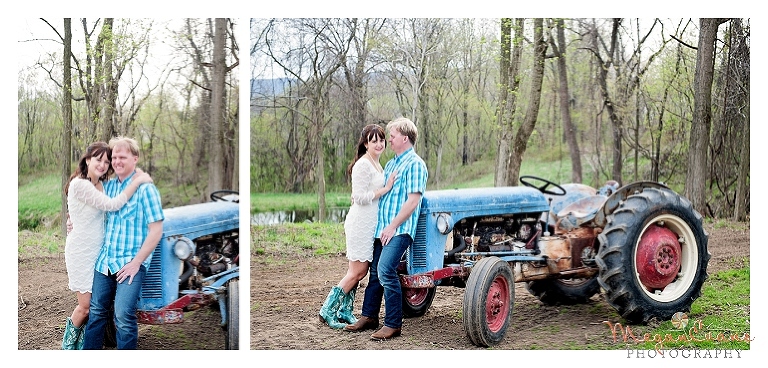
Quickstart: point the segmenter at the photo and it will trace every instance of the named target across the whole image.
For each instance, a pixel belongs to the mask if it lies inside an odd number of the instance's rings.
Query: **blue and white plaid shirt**
[[[95,270],[105,275],[117,273],[123,266],[131,261],[138,253],[149,232],[148,224],[164,219],[161,202],[160,195],[155,185],[150,183],[146,183],[141,185],[128,201],[120,210],[106,213],[105,238],[95,264]],[[114,178],[104,183],[105,194],[113,198],[120,194],[131,182],[134,173],[121,183],[118,178]],[[149,267],[152,256],[152,253],[143,263],[145,269]]]
[[[387,163],[384,170],[385,182],[393,171],[397,171],[397,177],[391,190],[385,194],[379,199],[378,222],[374,238],[380,238],[382,230],[392,222],[411,193],[419,193],[423,195],[426,189],[428,175],[427,166],[411,147],[400,155],[393,158]],[[414,239],[419,216],[421,201],[419,201],[412,215],[397,228],[395,235],[408,234]]]

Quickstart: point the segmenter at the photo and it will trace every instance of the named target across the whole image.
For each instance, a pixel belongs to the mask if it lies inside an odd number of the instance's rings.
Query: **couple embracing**
[[[415,152],[413,148],[417,138],[417,129],[414,123],[406,118],[399,118],[387,123],[388,140],[383,128],[375,124],[367,125],[362,131],[357,147],[356,157],[348,170],[352,180],[352,203],[344,224],[349,265],[346,275],[330,292],[319,312],[320,320],[335,329],[354,332],[378,328],[382,298],[385,306],[385,316],[383,326],[371,335],[371,339],[382,340],[400,336],[403,316],[402,305],[402,294],[397,268],[402,257],[413,241],[417,225],[422,196],[426,189],[428,174],[426,164]],[[358,282],[370,272],[369,281],[365,290],[361,318],[357,319],[352,312]],[[382,170],[379,159],[385,148],[387,140],[395,155]]]
[[[163,212],[159,193],[150,176],[136,168],[139,157],[139,146],[134,139],[119,136],[108,143],[96,142],[88,146],[64,189],[67,199],[69,217],[65,256],[70,289],[76,293],[78,305],[67,319],[61,349],[102,349],[107,324],[115,321],[117,349],[137,349],[138,327],[136,309],[144,276],[149,265],[152,253],[162,235]],[[110,179],[112,172],[117,176]]]

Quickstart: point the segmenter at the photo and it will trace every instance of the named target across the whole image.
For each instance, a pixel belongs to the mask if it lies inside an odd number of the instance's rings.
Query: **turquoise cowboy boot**
[[[85,328],[87,323],[87,319],[83,322],[82,326],[78,329],[80,330],[75,345],[75,350],[83,350],[85,333]]]
[[[62,341],[62,350],[77,350],[77,341],[83,331],[82,325],[80,328],[74,326],[70,317],[67,317],[66,323],[64,331],[64,335]]]
[[[327,324],[334,329],[340,329],[346,325],[339,322],[337,318],[337,313],[341,305],[344,294],[343,289],[338,286],[334,286],[329,293],[319,312],[320,321]]]
[[[353,314],[353,308],[355,297],[356,292],[356,288],[352,288],[350,292],[343,295],[342,303],[340,308],[337,314],[338,319],[349,324],[353,324],[357,322],[357,318]]]

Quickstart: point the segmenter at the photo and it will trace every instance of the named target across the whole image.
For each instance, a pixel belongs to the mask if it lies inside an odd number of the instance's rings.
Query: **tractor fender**
[[[647,188],[657,188],[670,189],[669,187],[662,183],[650,181],[639,181],[631,183],[620,188],[610,195],[606,200],[600,210],[598,210],[593,220],[593,224],[600,228],[604,228],[607,224],[606,218],[611,214],[630,196],[641,192]]]

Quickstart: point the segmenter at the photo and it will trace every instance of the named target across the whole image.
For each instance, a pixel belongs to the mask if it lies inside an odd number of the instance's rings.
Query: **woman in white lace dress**
[[[397,174],[391,176],[385,185],[383,169],[378,161],[386,146],[385,131],[380,125],[370,124],[363,128],[357,146],[355,158],[348,169],[352,185],[351,206],[346,216],[344,226],[346,238],[346,254],[349,261],[347,273],[338,284],[331,289],[319,313],[321,321],[336,329],[342,328],[347,324],[355,323],[356,319],[352,312],[358,282],[366,275],[373,256],[373,247],[374,233],[377,223],[378,201],[380,197],[391,189]]]
[[[115,211],[120,209],[134,193],[140,184],[153,181],[147,173],[137,173],[125,191],[115,198],[108,197],[103,191],[102,181],[106,180],[113,171],[110,164],[111,151],[106,142],[96,142],[89,145],[79,161],[76,169],[64,189],[67,199],[69,217],[72,224],[72,229],[67,236],[65,250],[65,259],[69,281],[69,288],[76,293],[78,304],[71,316],[67,318],[64,336],[61,349],[76,349],[82,345],[82,328],[88,317],[95,263],[104,238],[105,211]]]

